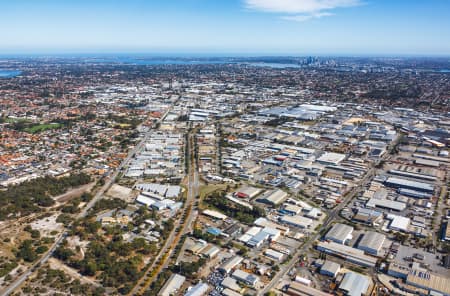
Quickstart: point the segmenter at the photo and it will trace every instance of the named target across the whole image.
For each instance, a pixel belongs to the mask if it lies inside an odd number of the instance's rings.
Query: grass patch
[[[5,119],[5,122],[8,123],[16,123],[18,122],[28,123],[32,122],[28,119],[22,118],[11,118],[9,117]]]
[[[48,124],[40,124],[29,127],[24,129],[25,132],[32,133],[32,134],[42,132],[48,130],[58,129],[62,127],[63,125],[59,123],[50,123]]]
[[[200,186],[199,191],[199,195],[201,200],[203,200],[205,196],[206,196],[218,190],[223,191],[225,191],[228,185],[229,184],[210,184],[206,185]]]

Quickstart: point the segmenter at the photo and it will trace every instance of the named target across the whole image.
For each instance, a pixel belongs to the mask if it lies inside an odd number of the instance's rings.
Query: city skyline
[[[391,55],[448,56],[450,52],[450,3],[443,1],[395,1],[327,0],[243,0],[221,1],[195,0],[146,1],[138,0],[126,1],[66,1],[62,3],[52,0],[34,1],[21,0],[17,1],[5,1],[0,4],[0,25],[8,29],[0,31],[0,54],[113,53],[240,55]]]

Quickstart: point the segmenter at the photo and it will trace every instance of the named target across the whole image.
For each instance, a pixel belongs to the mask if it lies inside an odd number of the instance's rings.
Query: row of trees
[[[163,271],[158,274],[156,280],[152,283],[150,287],[144,294],[144,296],[156,296],[161,289],[165,283],[170,277],[172,274],[172,272],[168,269],[164,269]]]
[[[206,264],[207,260],[205,258],[201,258],[196,262],[179,262],[178,265],[174,265],[170,266],[170,270],[174,273],[178,273],[188,278],[193,279],[200,268]]]

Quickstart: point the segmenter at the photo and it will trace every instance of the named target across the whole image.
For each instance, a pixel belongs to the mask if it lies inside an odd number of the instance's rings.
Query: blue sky
[[[121,52],[158,53],[241,54],[301,55],[450,55],[450,1],[446,0],[0,0],[0,53],[117,53]]]

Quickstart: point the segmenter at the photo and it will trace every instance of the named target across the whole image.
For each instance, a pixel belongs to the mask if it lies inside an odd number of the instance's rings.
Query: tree
[[[36,253],[38,254],[42,254],[48,251],[48,247],[46,246],[40,246],[36,248]]]
[[[88,261],[85,266],[84,273],[85,274],[89,276],[94,276],[97,271],[97,265],[95,261]]]
[[[17,253],[17,257],[22,258],[24,261],[31,262],[35,261],[37,259],[37,255],[35,251],[32,246],[33,242],[32,240],[26,240],[24,241],[23,241],[19,248]]]
[[[62,246],[60,246],[60,247],[56,249],[53,255],[54,255],[54,257],[63,261],[66,261],[70,259],[75,253],[71,250]]]

